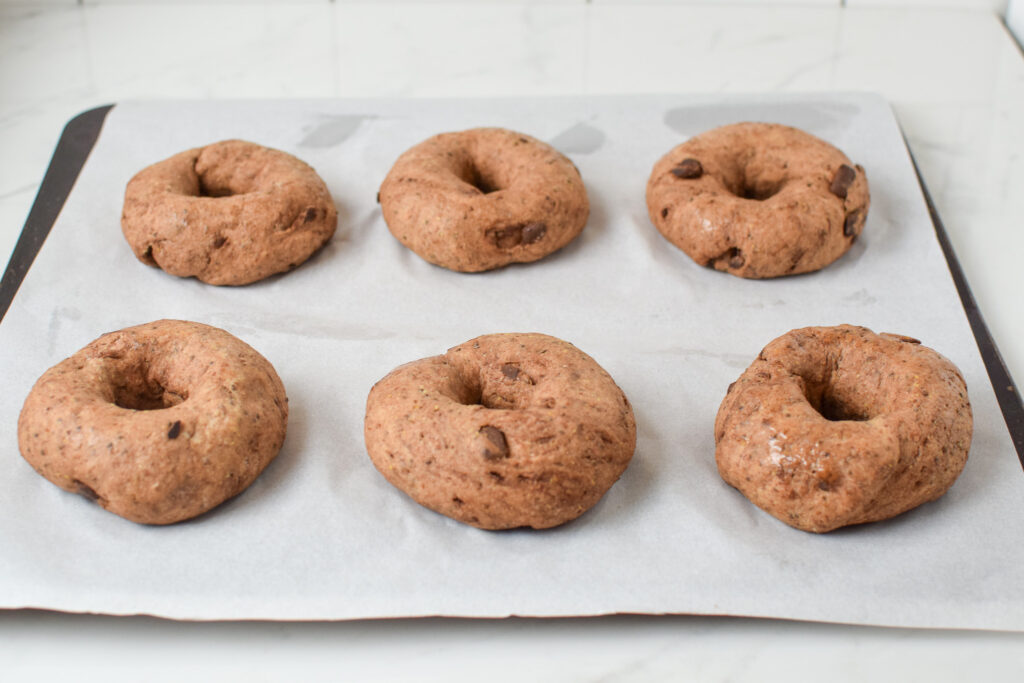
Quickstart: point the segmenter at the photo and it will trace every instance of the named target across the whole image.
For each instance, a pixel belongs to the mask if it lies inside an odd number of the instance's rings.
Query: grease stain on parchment
[[[842,300],[849,303],[864,305],[871,305],[877,303],[877,299],[873,296],[865,289],[860,289],[852,293],[843,297]]]
[[[320,148],[336,146],[342,143],[352,135],[365,121],[374,117],[366,115],[335,115],[331,116],[325,116],[321,122],[311,126],[304,127],[305,134],[298,144],[301,147],[309,147]]]
[[[60,306],[54,309],[51,314],[47,330],[48,346],[48,353],[53,356],[57,346],[57,342],[65,322],[74,323],[81,319],[82,313],[77,308]]]
[[[680,134],[687,137],[727,124],[745,121],[759,121],[769,123],[779,123],[809,131],[820,137],[828,138],[836,136],[844,124],[854,118],[860,109],[857,105],[840,102],[760,102],[756,104],[739,106],[735,103],[726,102],[721,104],[704,104],[672,108],[665,111],[663,121],[667,127]]]
[[[585,122],[579,122],[552,138],[549,143],[561,152],[569,154],[589,154],[595,152],[603,146],[606,139],[605,133],[599,129]]]

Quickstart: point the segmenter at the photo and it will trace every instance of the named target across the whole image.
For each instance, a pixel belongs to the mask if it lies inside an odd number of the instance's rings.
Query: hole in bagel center
[[[198,186],[199,192],[198,196],[203,197],[210,197],[214,198],[234,196],[243,193],[235,191],[226,185],[212,182],[207,178],[202,175],[198,175]]]
[[[508,375],[503,375],[500,380],[495,372],[494,376],[466,378],[463,383],[456,391],[456,396],[459,403],[470,406],[479,405],[489,409],[512,410],[523,408],[529,405],[533,387],[533,382],[516,381]]]
[[[477,189],[483,194],[489,194],[504,189],[503,184],[495,176],[486,169],[472,163],[469,163],[461,169],[459,175],[460,179]]]
[[[810,404],[821,416],[830,421],[868,421],[872,416],[865,406],[859,404],[855,397],[830,383],[815,386],[807,382],[805,394]]]
[[[500,409],[505,410],[519,408],[518,403],[514,397],[508,397],[494,391],[484,391],[478,386],[474,387],[467,387],[467,391],[460,396],[460,402],[464,405],[480,405],[489,409]]]
[[[132,376],[123,377],[113,387],[113,403],[119,407],[126,409],[139,411],[158,410],[172,407],[187,399],[187,392],[183,391],[178,392],[166,387],[150,378],[148,379],[140,372]]]
[[[740,169],[738,174],[727,180],[727,189],[733,194],[741,198],[758,201],[763,201],[777,194],[782,188],[785,183],[785,173],[780,173],[780,169],[756,169],[748,166]]]

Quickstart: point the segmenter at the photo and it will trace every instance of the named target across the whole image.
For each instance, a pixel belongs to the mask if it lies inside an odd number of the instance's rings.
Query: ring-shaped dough
[[[479,337],[449,350],[446,354],[408,363],[394,370],[373,387],[366,402],[365,439],[370,458],[386,479],[420,504],[459,521],[485,529],[524,527],[548,528],[573,520],[595,504],[626,469],[635,449],[636,425],[629,402],[607,372],[574,345],[542,334],[498,334]]]
[[[965,383],[958,369],[946,358],[912,338],[890,334],[876,334],[863,327],[844,326],[795,329],[769,343],[753,363],[730,388],[719,409],[715,425],[716,459],[721,477],[759,507],[791,526],[807,531],[824,532],[843,526],[887,519],[944,495],[965,466],[971,441],[973,421]]]
[[[146,168],[134,176],[126,187],[121,229],[138,260],[182,278],[191,276],[212,285],[244,285],[290,270],[304,262],[335,233],[338,213],[326,185],[311,167],[288,153],[239,140],[229,140],[182,152]]]
[[[709,130],[677,146],[656,163],[649,178],[646,195],[650,219],[666,239],[689,255],[695,262],[745,278],[767,278],[809,272],[822,268],[844,255],[862,231],[870,202],[865,171],[832,145],[798,129],[777,124],[740,123]]]
[[[409,149],[399,157],[381,185],[378,197],[388,229],[401,243],[430,263],[460,272],[480,272],[513,263],[536,261],[566,245],[582,231],[590,210],[581,175],[570,160],[548,144],[524,134],[500,128],[481,128],[436,135]]]
[[[248,345],[223,330],[194,322],[163,320],[106,334],[42,374],[29,394],[19,417],[18,435],[21,454],[42,476],[63,489],[83,495],[115,514],[142,524],[168,524],[197,516],[245,490],[276,455],[283,444],[289,412],[283,385],[269,362]]]

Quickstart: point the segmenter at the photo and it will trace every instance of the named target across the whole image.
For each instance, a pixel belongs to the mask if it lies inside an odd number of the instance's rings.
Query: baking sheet
[[[495,101],[387,101],[123,103],[113,109],[81,177],[0,328],[0,367],[9,389],[0,399],[0,606],[205,619],[338,619],[401,616],[591,615],[616,612],[726,614],[904,626],[1024,629],[1024,529],[1016,524],[1024,480],[938,244],[891,110],[876,96],[740,98],[649,97]],[[975,411],[975,440],[966,471],[945,498],[893,520],[817,536],[795,531],[760,512],[716,476],[711,425],[725,388],[772,338],[794,327],[845,322],[915,336],[952,359],[965,373]],[[638,449],[632,465],[597,507],[573,523],[548,531],[485,532],[458,524],[411,503],[376,474],[361,444],[363,405],[371,384],[401,362],[437,353],[481,333],[536,330],[568,339],[600,361],[631,397],[638,421]],[[17,454],[16,423],[22,400],[39,374],[105,331],[164,317],[191,319],[225,328],[253,345],[274,363],[290,394],[291,419],[284,451],[247,493],[196,520],[166,528],[137,527],[40,479]],[[847,256],[820,273],[763,282],[741,280],[699,267],[662,239],[648,222],[642,194],[651,164],[670,147],[706,128],[748,118],[793,124],[834,142],[868,170],[873,202],[865,233]],[[318,168],[339,204],[340,230],[327,247],[297,271],[246,288],[215,288],[144,267],[133,258],[118,228],[124,184],[137,169],[187,147],[236,136],[290,151]],[[423,263],[389,236],[373,199],[378,184],[400,151],[433,133],[480,125],[510,126],[550,141],[575,160],[587,184],[593,211],[587,229],[573,244],[541,262],[475,275],[452,273]]]

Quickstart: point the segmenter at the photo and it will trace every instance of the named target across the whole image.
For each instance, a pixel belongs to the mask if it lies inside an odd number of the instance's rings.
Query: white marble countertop
[[[1019,294],[1024,278],[1015,262],[1024,252],[1024,59],[996,16],[981,11],[866,7],[605,3],[335,3],[178,5],[0,5],[0,181],[0,254],[11,252],[64,122],[87,108],[131,98],[467,97],[569,94],[813,92],[861,90],[879,92],[892,103],[991,331],[1018,383],[1024,375],[1024,313]],[[705,680],[860,680],[881,675],[900,680],[1021,680],[1024,676],[1024,634],[890,629],[744,619],[669,617],[483,621],[434,619],[320,624],[227,623],[209,624],[14,611],[0,613],[0,656],[6,672],[69,674],[88,680],[178,680],[189,674],[275,679],[437,680],[656,680],[686,678]]]

